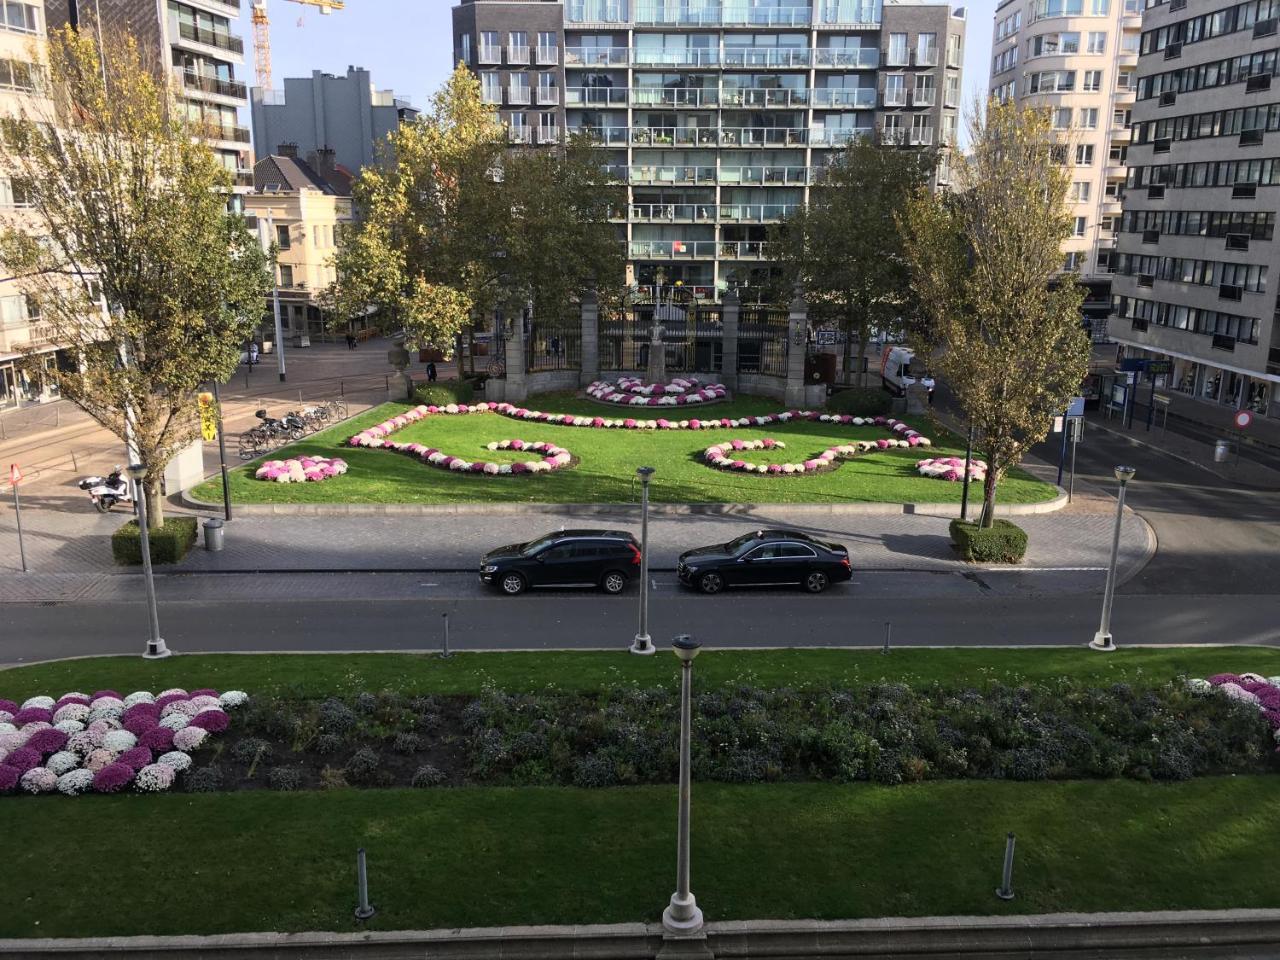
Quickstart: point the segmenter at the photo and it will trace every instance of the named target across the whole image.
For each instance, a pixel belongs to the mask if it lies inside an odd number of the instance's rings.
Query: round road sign
[[[1236,427],[1243,430],[1251,424],[1253,417],[1252,413],[1247,410],[1240,410],[1235,413],[1233,420]]]

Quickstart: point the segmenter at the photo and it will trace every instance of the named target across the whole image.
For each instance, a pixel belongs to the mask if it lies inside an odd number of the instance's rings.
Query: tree
[[[102,51],[90,36],[64,28],[48,38],[50,108],[34,108],[0,120],[0,150],[7,170],[24,185],[31,210],[5,218],[0,235],[0,262],[37,305],[54,341],[66,348],[75,366],[52,373],[63,395],[117,436],[133,444],[148,476],[144,483],[150,526],[163,523],[161,477],[169,459],[199,435],[196,391],[205,380],[230,378],[238,361],[240,347],[258,321],[269,284],[266,257],[240,216],[227,211],[232,178],[199,136],[166,86],[167,71],[152,67],[132,36],[105,31]]]
[[[390,136],[383,165],[365,168],[353,190],[361,221],[340,247],[336,262],[339,279],[333,295],[340,315],[350,315],[376,305],[382,326],[403,328],[411,345],[448,349],[473,315],[534,304],[534,311],[560,315],[571,298],[596,285],[621,282],[622,252],[608,215],[621,202],[617,190],[606,181],[600,151],[583,137],[552,149],[508,151],[505,132],[491,106],[484,103],[478,81],[461,64],[433,99],[431,109]]]
[[[971,120],[971,154],[956,159],[955,178],[959,192],[953,196],[918,194],[907,206],[903,218],[915,292],[926,322],[919,335],[921,349],[940,348],[939,369],[974,427],[988,462],[980,526],[992,526],[997,487],[1008,470],[1017,465],[1030,447],[1047,436],[1055,416],[1061,415],[1087,373],[1090,344],[1082,322],[1080,289],[1071,274],[1062,274],[1062,242],[1071,234],[1066,198],[1069,178],[1060,163],[1060,146],[1044,110],[990,101],[984,119]]]
[[[912,151],[877,141],[857,138],[825,170],[821,181],[810,189],[810,201],[771,231],[771,244],[788,284],[799,283],[816,314],[835,314],[845,335],[844,370],[856,370],[861,379],[867,347],[875,331],[893,331],[898,327],[909,293],[909,274],[897,217],[909,197],[926,191],[937,158],[930,152]],[[858,340],[857,362],[852,363],[852,341]]]

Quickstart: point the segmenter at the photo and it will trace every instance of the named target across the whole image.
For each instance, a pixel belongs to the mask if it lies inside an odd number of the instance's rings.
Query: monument
[[[396,372],[388,378],[388,401],[408,401],[412,395],[412,380],[406,371],[410,362],[410,355],[404,345],[404,341],[396,341],[388,351],[388,360]]]
[[[656,320],[651,327],[651,338],[648,353],[648,361],[646,377],[648,383],[660,385],[667,383],[665,343],[663,339],[665,331],[661,323]]]

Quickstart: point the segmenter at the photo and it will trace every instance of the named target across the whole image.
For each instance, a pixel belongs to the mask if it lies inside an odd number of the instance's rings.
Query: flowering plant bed
[[[917,472],[922,476],[949,481],[961,481],[965,474],[965,458],[949,457],[919,460],[916,465]],[[984,460],[970,459],[968,475],[970,481],[984,482],[988,467]]]
[[[1189,690],[1197,695],[1218,694],[1237,702],[1256,707],[1272,731],[1273,737],[1280,754],[1280,676],[1265,677],[1254,673],[1233,674],[1225,673],[1211,676],[1207,679],[1190,679],[1187,684]]]
[[[637,377],[621,377],[615,381],[595,381],[586,387],[585,392],[591,398],[606,403],[627,406],[677,406],[712,403],[728,399],[728,390],[723,384],[703,384],[695,378],[676,378],[665,384],[650,384]]]
[[[109,689],[89,695],[74,691],[57,699],[47,696],[30,697],[21,704],[0,698],[0,794],[16,791],[35,794],[57,792],[71,796],[88,792],[115,793],[131,788],[141,792],[158,792],[171,788],[178,774],[193,767],[191,753],[229,726],[228,711],[244,704],[248,696],[241,691],[187,690],[172,687],[155,694],[142,690],[123,696]]]
[[[910,439],[863,441],[829,447],[816,456],[801,462],[791,462],[760,464],[746,458],[753,451],[785,449],[786,444],[771,438],[758,441],[734,439],[707,448],[702,455],[706,463],[717,468],[760,474],[786,475],[790,476],[825,472],[838,468],[840,460],[850,460],[866,452],[913,445]]]
[[[317,482],[347,473],[348,465],[343,459],[305,456],[303,457],[267,461],[257,468],[254,475],[256,479],[281,483]]]

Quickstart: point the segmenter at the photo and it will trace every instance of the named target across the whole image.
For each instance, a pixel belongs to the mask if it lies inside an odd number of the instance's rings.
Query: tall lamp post
[[[1093,640],[1087,645],[1092,649],[1103,652],[1111,652],[1116,649],[1110,630],[1110,624],[1115,585],[1120,537],[1127,483],[1133,478],[1136,472],[1134,467],[1119,465],[1113,469],[1119,484],[1119,488],[1112,546],[1104,595],[1100,626]]]
[[[277,357],[278,375],[281,382],[286,382],[286,368],[283,344],[283,328],[279,290],[279,265],[272,262],[272,291],[275,345]],[[274,211],[269,209],[265,212],[266,228],[266,236],[263,241],[264,250],[270,253],[271,247],[275,242]]]
[[[703,916],[690,889],[691,706],[692,665],[701,645],[686,633],[673,638],[672,647],[681,664],[680,727],[677,864],[677,886],[662,917],[663,926],[669,933],[686,936],[698,933],[703,925]]]
[[[648,525],[649,491],[650,480],[656,468],[642,465],[636,472],[641,481],[642,488],[641,545],[641,559],[638,631],[628,651],[638,655],[653,655],[656,651],[648,631],[648,600],[649,578]]]
[[[129,464],[128,471],[134,482],[134,493],[138,511],[138,519],[141,551],[149,617],[149,636],[143,657],[149,659],[167,658],[171,653],[160,635],[155,588],[149,545],[149,535],[146,496],[143,486],[143,481],[147,475],[147,468],[141,463]]]

